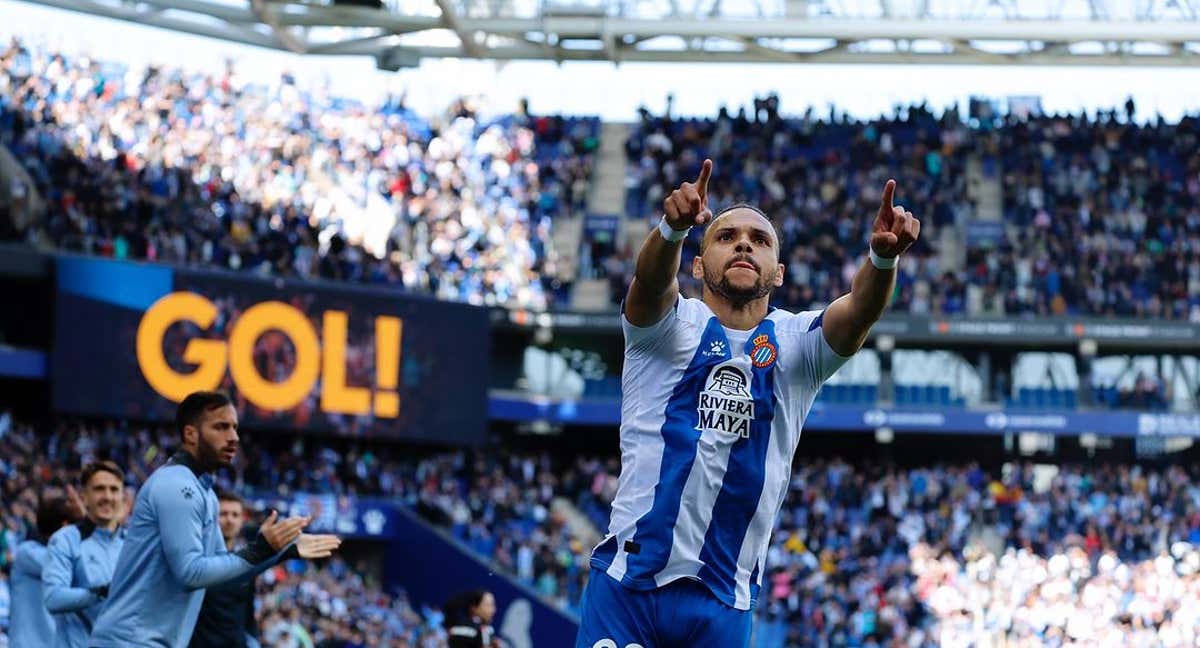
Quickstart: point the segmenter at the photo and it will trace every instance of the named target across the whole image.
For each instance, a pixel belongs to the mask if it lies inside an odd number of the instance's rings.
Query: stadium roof
[[[273,0],[25,0],[34,3],[253,45],[312,55],[369,55],[386,70],[414,66],[423,58],[461,57],[506,60],[514,59],[683,62],[884,63],[969,64],[1195,65],[1200,62],[1200,0],[619,0],[332,0],[325,2]]]

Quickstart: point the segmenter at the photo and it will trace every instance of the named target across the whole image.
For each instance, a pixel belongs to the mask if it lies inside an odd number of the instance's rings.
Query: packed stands
[[[8,232],[46,248],[246,270],[270,275],[383,283],[473,303],[542,308],[565,305],[575,273],[552,247],[552,222],[584,211],[600,129],[595,119],[532,117],[522,107],[515,114],[487,119],[471,100],[459,101],[433,122],[413,114],[398,97],[371,107],[299,88],[289,74],[265,88],[245,83],[232,66],[218,76],[163,68],[137,69],[31,49],[14,40],[0,61],[0,139],[22,159],[50,206],[45,219],[23,232]],[[897,177],[900,201],[921,214],[928,233],[902,263],[894,309],[916,313],[963,313],[1120,315],[1200,320],[1200,192],[1197,118],[1136,124],[1115,113],[968,121],[953,108],[937,115],[925,104],[902,107],[890,116],[863,121],[835,113],[785,116],[774,95],[755,102],[755,110],[721,111],[714,119],[672,118],[643,112],[627,143],[626,212],[631,218],[653,218],[666,192],[694,176],[704,156],[717,162],[710,197],[715,208],[747,199],[774,216],[782,230],[788,281],[776,301],[797,309],[825,303],[847,291],[884,179]],[[966,250],[965,265],[948,264],[936,248],[940,226],[967,227],[978,215],[965,170],[973,156],[1003,186],[1003,234],[998,241]],[[611,278],[616,301],[631,274],[634,251],[621,246],[610,258],[591,261]],[[685,292],[700,288],[685,275]]]
[[[401,594],[394,596],[383,592],[377,585],[366,583],[361,575],[339,558],[332,558],[327,565],[316,567],[302,561],[293,561],[266,571],[257,579],[260,643],[269,646],[320,646],[324,645],[424,647],[445,645],[445,632],[441,625],[442,615],[438,610],[422,607],[417,609]]]
[[[919,576],[915,585],[919,597],[939,620],[928,636],[942,646],[972,646],[985,641],[1020,646],[1126,646],[1171,648],[1193,646],[1200,640],[1200,610],[1196,596],[1200,591],[1200,554],[1192,543],[1179,543],[1153,559],[1132,562],[1120,560],[1112,552],[1092,553],[1078,546],[1043,557],[1026,550],[1010,550],[1000,556],[978,553],[963,561],[947,556],[939,557],[924,544],[913,548],[912,569]]]
[[[167,67],[139,69],[29,48],[14,39],[0,59],[0,140],[22,161],[48,205],[46,216],[23,231],[8,233],[40,247],[116,257],[225,268],[283,277],[328,279],[391,285],[451,300],[542,309],[566,297],[571,272],[559,265],[550,234],[553,220],[578,214],[584,205],[599,128],[596,119],[533,116],[524,111],[488,119],[471,100],[459,101],[436,120],[426,121],[405,108],[402,97],[374,107],[300,88],[289,73],[265,88],[247,83],[230,64],[221,75],[207,75]]]
[[[963,641],[983,623],[989,633],[1038,642],[1061,636],[1084,642],[1076,616],[1104,614],[1131,639],[1156,629],[1190,646],[1200,629],[1200,619],[1186,597],[1146,599],[1159,585],[1173,592],[1196,592],[1200,539],[1200,493],[1193,468],[1009,464],[996,472],[972,464],[914,468],[811,458],[798,462],[770,550],[760,605],[760,646],[886,643],[897,637],[914,646]],[[551,500],[564,496],[602,530],[619,470],[616,458],[562,457],[514,452],[501,459],[485,453],[441,452],[418,457],[377,447],[369,451],[310,447],[304,440],[264,438],[257,444],[245,439],[238,468],[222,476],[221,484],[245,492],[296,493],[301,491],[393,495],[553,603],[573,610],[586,577],[588,550],[551,511]],[[63,422],[50,434],[36,435],[33,427],[4,417],[0,425],[4,531],[0,538],[3,560],[28,527],[35,485],[67,480],[86,458],[105,455],[131,467],[131,481],[140,480],[171,444],[170,432],[97,423]],[[307,633],[400,633],[415,638],[437,626],[435,611],[416,612],[402,597],[362,587],[347,567],[337,561],[303,575],[281,566],[260,582],[263,628],[282,633],[298,623]],[[271,597],[299,597],[298,611],[271,608]],[[372,609],[359,623],[349,625],[338,609]],[[1062,604],[1055,614],[1038,613],[1039,600]],[[1083,572],[1064,584],[1062,564]],[[1018,589],[1029,595],[1001,601],[1000,593]],[[967,605],[983,596],[996,609]]]
[[[415,459],[411,450],[351,447],[338,450],[300,438],[274,439],[266,434],[258,444],[243,438],[237,467],[220,474],[215,487],[258,497],[285,497],[302,493],[392,496],[555,604],[569,610],[578,605],[591,548],[569,533],[560,517],[550,512],[552,498],[577,492],[583,511],[589,510],[584,492],[590,492],[606,469],[615,472],[611,460],[606,466],[594,460],[581,460],[571,468],[545,456],[519,455],[503,458],[454,451]],[[39,488],[71,484],[84,464],[98,458],[110,458],[126,469],[131,489],[144,480],[155,468],[165,462],[177,442],[173,429],[100,422],[64,421],[49,431],[27,423],[15,422],[6,412],[0,419],[0,548],[0,564],[9,565],[13,548],[32,531]],[[287,578],[293,572],[275,570],[282,583],[310,589],[309,578]],[[403,600],[377,591],[370,591],[385,609]],[[607,501],[591,506],[594,522],[607,517]],[[316,618],[306,620],[311,633]],[[343,568],[333,576],[350,573]]]
[[[964,174],[965,160],[974,145],[971,132],[957,113],[947,112],[938,118],[926,106],[914,106],[894,118],[862,121],[819,115],[810,109],[797,118],[781,116],[777,99],[767,98],[755,114],[722,112],[714,119],[672,119],[643,112],[628,141],[627,214],[632,217],[651,217],[660,212],[662,199],[682,182],[694,179],[705,156],[713,159],[715,168],[708,195],[714,212],[736,202],[752,202],[771,214],[783,236],[781,255],[788,277],[776,300],[782,305],[802,309],[831,300],[847,292],[861,256],[884,183],[891,176],[898,181],[897,203],[913,208],[935,233],[936,226],[966,221],[971,211]],[[957,313],[963,310],[960,281],[951,275],[944,276],[930,236],[922,236],[901,267],[896,309]],[[632,272],[632,255],[623,267],[608,266],[625,283]],[[681,279],[684,289],[695,292],[700,288],[687,271]],[[690,270],[690,258],[684,258],[684,269]]]
[[[774,216],[783,232],[783,256],[790,282],[778,296],[780,305],[802,308],[826,302],[846,292],[885,178],[897,178],[897,200],[917,212],[927,227],[922,243],[902,264],[894,309],[916,313],[1040,315],[1113,315],[1200,320],[1200,185],[1199,120],[1190,116],[1173,125],[1160,120],[1142,126],[1106,110],[1095,116],[1007,117],[995,123],[966,123],[954,109],[935,117],[923,104],[898,110],[896,116],[864,121],[809,111],[798,117],[781,117],[776,100],[767,98],[754,114],[721,112],[716,119],[672,119],[643,113],[628,142],[627,212],[631,217],[654,217],[665,195],[682,181],[693,179],[703,157],[713,157],[717,168],[710,195],[715,209],[741,200],[759,204]],[[963,269],[946,267],[931,247],[940,226],[966,227],[977,215],[964,173],[969,156],[977,156],[985,170],[1002,173],[1004,229],[998,244],[970,248]],[[608,265],[618,297],[632,270],[632,253]],[[978,290],[980,304],[972,307],[968,289]],[[685,289],[699,290],[689,276],[683,278]]]
[[[1200,542],[1200,493],[1192,483],[1195,475],[1182,467],[1151,469],[1132,466],[1016,466],[995,476],[976,466],[915,468],[856,468],[838,461],[798,466],[771,549],[760,609],[765,619],[759,645],[887,645],[897,637],[903,645],[981,645],[981,641],[1007,638],[1019,645],[1192,645],[1200,631],[1200,615],[1184,593],[1197,587],[1195,546]],[[1100,629],[1117,634],[1116,643],[1093,643]],[[1158,631],[1166,644],[1143,643]],[[1062,564],[1069,560],[1076,571],[1067,578]],[[1076,626],[1086,616],[1087,628]]]
[[[1172,125],[1160,118],[1144,125],[1132,124],[1114,111],[1100,111],[1093,119],[1087,115],[1033,117],[1027,120],[1005,119],[998,142],[1004,174],[1004,202],[1009,246],[1002,256],[979,256],[967,279],[1016,293],[1005,305],[1006,312],[1049,314],[1072,313],[1200,320],[1200,149],[1200,120],[1191,115]]]

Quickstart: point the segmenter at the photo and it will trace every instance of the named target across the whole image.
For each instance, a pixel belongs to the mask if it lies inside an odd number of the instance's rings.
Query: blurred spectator
[[[501,648],[500,638],[496,634],[492,624],[496,611],[495,597],[486,590],[476,589],[461,593],[451,598],[444,607],[446,618],[445,623],[448,636],[448,648]]]

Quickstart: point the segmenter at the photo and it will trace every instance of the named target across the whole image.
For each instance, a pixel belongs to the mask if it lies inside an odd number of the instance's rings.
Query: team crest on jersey
[[[749,354],[753,365],[757,368],[767,368],[774,364],[777,358],[778,354],[776,346],[771,343],[768,335],[764,334],[754,337],[754,346]]]
[[[750,378],[737,364],[723,363],[716,366],[710,373],[706,382],[706,388],[701,392],[698,403],[698,419],[697,428],[702,431],[711,431],[736,435],[742,438],[750,438],[750,425],[755,415],[754,401],[749,391]]]

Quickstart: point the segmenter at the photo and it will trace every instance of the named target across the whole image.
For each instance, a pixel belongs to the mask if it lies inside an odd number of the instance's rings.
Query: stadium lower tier
[[[895,463],[807,457],[801,452],[770,546],[757,613],[755,646],[963,646],[1006,640],[1018,646],[1194,646],[1200,632],[1200,495],[1194,468],[1178,466],[1005,464],[997,469],[969,463],[907,467]],[[588,571],[588,551],[603,530],[620,468],[616,458],[489,448],[479,452],[414,451],[405,447],[324,447],[304,438],[246,435],[237,467],[220,476],[218,486],[247,494],[254,505],[315,514],[312,530],[341,533],[355,543],[347,558],[315,566],[287,562],[259,578],[256,619],[266,645],[367,646],[440,646],[446,637],[439,608],[448,592],[483,586],[498,594],[497,630],[516,646],[542,646],[548,637],[569,635]],[[76,481],[79,467],[96,458],[111,458],[126,468],[132,490],[164,459],[174,442],[168,430],[74,421],[33,425],[0,416],[1,561],[8,572],[14,547],[31,533],[37,493]]]

